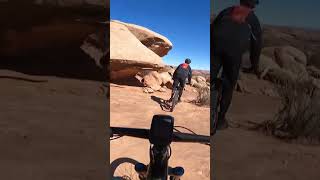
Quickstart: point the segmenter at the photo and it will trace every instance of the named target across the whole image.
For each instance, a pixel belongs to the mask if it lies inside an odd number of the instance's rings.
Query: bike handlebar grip
[[[206,143],[210,143],[210,136],[198,135],[190,134],[186,133],[174,132],[173,135],[173,141],[176,142],[193,142]]]
[[[115,127],[111,127],[111,135],[117,135],[115,134],[119,135],[128,136],[139,138],[148,139],[149,137],[149,130],[147,129],[130,128]]]

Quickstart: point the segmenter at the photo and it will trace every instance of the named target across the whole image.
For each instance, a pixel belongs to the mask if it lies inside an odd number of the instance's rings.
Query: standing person
[[[257,0],[240,0],[240,5],[236,5],[225,9],[216,17],[211,25],[211,74],[212,80],[211,85],[214,84],[220,70],[223,66],[222,77],[223,77],[222,88],[222,98],[220,102],[220,111],[218,114],[217,129],[220,130],[228,127],[228,123],[226,119],[226,114],[231,103],[234,88],[238,79],[243,53],[250,49],[250,58],[252,67],[247,69],[258,74],[258,66],[262,43],[262,32],[259,20],[258,19],[254,12],[255,7],[260,2]],[[211,122],[213,122],[212,118]]]
[[[172,102],[173,97],[173,93],[176,88],[178,88],[178,87],[180,83],[179,95],[178,102],[181,102],[181,98],[184,88],[184,87],[186,83],[186,79],[188,78],[188,84],[192,83],[191,82],[192,74],[192,70],[190,66],[191,62],[191,61],[188,57],[186,60],[185,58],[185,63],[180,64],[176,69],[173,74],[173,81],[174,79],[173,85],[171,97],[169,100],[169,102]]]

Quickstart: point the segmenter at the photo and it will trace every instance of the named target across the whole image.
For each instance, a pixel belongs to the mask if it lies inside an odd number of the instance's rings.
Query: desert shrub
[[[265,132],[280,138],[291,139],[299,139],[301,138],[311,140],[320,140],[320,104],[319,89],[316,88],[311,81],[299,81],[299,80],[292,83],[288,83],[277,87],[277,91],[280,96],[281,100],[281,107],[273,120],[266,121],[261,124],[257,125],[256,128],[261,129]]]
[[[209,87],[199,87],[198,89],[197,87],[197,92],[198,94],[196,100],[196,104],[200,105],[201,106],[210,106],[210,91]]]

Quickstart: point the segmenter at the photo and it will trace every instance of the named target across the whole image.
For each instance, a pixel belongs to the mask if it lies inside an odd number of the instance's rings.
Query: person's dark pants
[[[177,77],[179,78],[174,78],[173,86],[171,98],[172,100],[173,96],[173,91],[178,88],[179,88],[179,100],[181,99],[182,95],[185,85],[186,81],[185,78],[181,78]]]
[[[218,117],[218,124],[222,123],[225,121],[225,117],[232,100],[233,92],[236,85],[239,74],[239,72],[241,64],[241,55],[240,53],[236,55],[231,55],[224,53],[218,53],[214,54],[211,60],[211,74],[212,80],[211,84],[215,83],[216,80],[219,72],[221,68],[223,68],[222,75],[222,98],[219,105],[220,105],[220,111]],[[213,87],[211,86],[210,90],[213,90]],[[211,102],[213,101],[211,98]]]

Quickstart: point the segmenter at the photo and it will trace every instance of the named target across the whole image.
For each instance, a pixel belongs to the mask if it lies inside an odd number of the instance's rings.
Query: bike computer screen
[[[150,129],[149,140],[151,144],[165,146],[169,145],[172,141],[173,130],[174,124],[174,119],[172,116],[164,115],[154,115],[152,121],[151,127]]]

